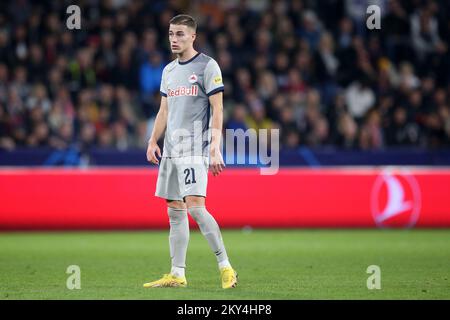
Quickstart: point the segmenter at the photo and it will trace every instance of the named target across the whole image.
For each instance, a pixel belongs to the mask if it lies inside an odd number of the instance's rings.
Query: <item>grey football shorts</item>
[[[163,157],[160,162],[156,189],[155,196],[170,200],[176,200],[183,201],[185,196],[201,196],[206,197],[208,172],[208,158],[201,156],[191,156],[187,157]]]

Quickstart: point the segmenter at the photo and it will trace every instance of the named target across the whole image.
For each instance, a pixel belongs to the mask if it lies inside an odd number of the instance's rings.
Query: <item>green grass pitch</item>
[[[187,262],[188,288],[171,288],[143,289],[142,283],[158,278],[169,270],[168,231],[110,232],[53,232],[31,233],[0,233],[0,299],[245,299],[450,299],[450,230],[255,230],[248,232],[237,230],[223,230],[223,236],[231,262],[240,275],[237,289],[222,290],[215,258],[201,234],[195,231],[191,233]],[[68,265],[78,265],[81,270],[81,290],[69,290],[66,286]],[[381,269],[381,290],[368,290],[366,284],[369,275],[366,271],[369,265],[378,265]]]

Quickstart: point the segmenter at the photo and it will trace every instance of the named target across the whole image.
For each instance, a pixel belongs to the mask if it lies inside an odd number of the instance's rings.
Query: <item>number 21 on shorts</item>
[[[195,177],[195,173],[194,168],[187,168],[184,170],[185,178],[185,185],[191,184],[192,183],[196,183]]]

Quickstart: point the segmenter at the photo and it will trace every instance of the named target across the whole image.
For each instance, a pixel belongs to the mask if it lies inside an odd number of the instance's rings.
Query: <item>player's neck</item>
[[[193,48],[189,49],[191,50],[186,50],[186,51],[181,53],[177,55],[178,57],[178,61],[180,62],[184,62],[188,61],[194,57],[198,52]]]

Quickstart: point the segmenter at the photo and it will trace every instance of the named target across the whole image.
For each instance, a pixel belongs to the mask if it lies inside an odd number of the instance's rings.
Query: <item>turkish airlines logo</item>
[[[196,85],[194,85],[190,87],[184,86],[178,86],[175,90],[169,89],[168,91],[168,95],[169,97],[186,96],[197,96],[198,94],[198,86]]]
[[[421,206],[421,194],[419,186],[416,180],[412,175],[399,173],[398,175],[387,171],[378,176],[372,188],[371,201],[371,209],[374,220],[377,226],[382,228],[399,227],[404,227],[409,228],[415,225],[419,217]]]

